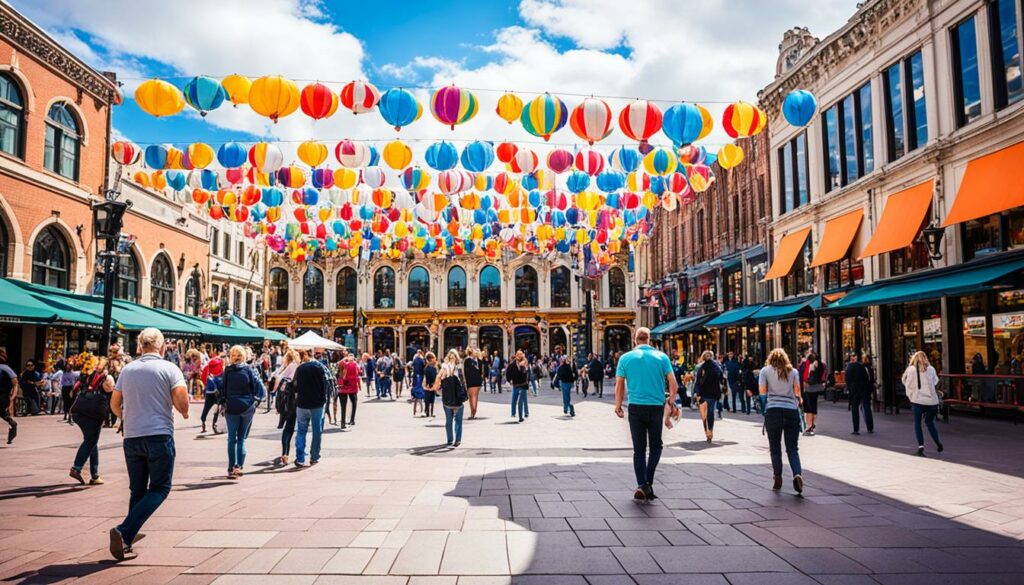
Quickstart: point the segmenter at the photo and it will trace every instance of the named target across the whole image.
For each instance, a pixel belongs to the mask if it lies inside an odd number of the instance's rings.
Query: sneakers
[[[81,485],[85,485],[86,483],[80,471],[72,468],[69,472],[69,477],[70,477],[78,481]]]
[[[798,494],[802,494],[803,486],[803,481],[801,475],[795,475],[793,479],[793,485],[794,489]]]
[[[634,492],[634,496],[633,497],[634,501],[639,502],[647,502],[647,494],[645,490],[645,486],[638,486]]]
[[[15,438],[17,434],[17,426],[12,426],[9,430],[7,440],[7,444],[11,444]]]
[[[453,447],[459,447],[461,445],[461,441],[456,441],[453,443]]]
[[[519,424],[520,423],[524,422],[524,417],[520,416],[518,419]]]
[[[944,447],[940,442],[937,446],[937,451],[941,453],[944,449]]]
[[[103,485],[106,483],[99,477],[94,477],[90,479],[89,484],[91,486]]]
[[[916,455],[919,457],[925,457],[925,455],[924,446],[920,446],[917,448]]]
[[[783,481],[782,477],[778,475],[773,475],[773,479],[772,490],[777,491],[781,489]]]
[[[643,486],[643,490],[648,501],[652,501],[658,499],[658,498],[653,491],[653,488],[651,484],[647,484]]]

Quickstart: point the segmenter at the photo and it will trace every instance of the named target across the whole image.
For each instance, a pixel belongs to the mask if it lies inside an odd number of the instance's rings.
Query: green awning
[[[652,336],[656,337],[663,334],[674,326],[680,323],[685,320],[685,318],[666,322],[654,327],[651,331]]]
[[[1018,254],[1011,259],[1004,259],[976,264],[965,264],[929,271],[857,288],[827,307],[825,312],[864,307],[934,299],[946,296],[960,296],[991,290],[993,286],[1003,285],[1012,287],[1024,286],[1024,257]]]
[[[690,318],[680,325],[672,329],[670,333],[675,334],[699,331],[705,328],[706,323],[707,323],[718,315],[718,312],[702,315],[698,315]]]
[[[244,333],[257,335],[261,335],[264,340],[275,342],[289,341],[288,337],[280,332],[259,328],[240,316],[232,314],[231,319],[231,323],[229,327]]]
[[[148,327],[155,327],[167,336],[178,337],[184,336],[197,337],[201,334],[194,325],[177,319],[167,312],[122,300],[115,299],[113,303],[112,314],[120,329],[131,331],[140,331]],[[101,301],[101,297],[94,297]]]
[[[812,316],[814,311],[822,306],[821,295],[813,295],[765,305],[749,317],[756,323],[769,323],[803,317]]]
[[[227,326],[194,316],[160,309],[153,309],[167,317],[175,320],[193,329],[200,336],[207,340],[231,343],[239,343],[261,341],[261,336],[236,330]]]
[[[3,278],[0,282],[0,321],[7,323],[22,323],[39,324],[52,323],[58,317],[53,309],[38,301],[28,292],[14,285],[9,281]]]
[[[765,306],[762,304],[740,307],[724,312],[717,317],[707,322],[705,326],[709,328],[719,328],[747,324],[752,315]]]
[[[91,302],[92,297],[73,294],[66,290],[32,284],[12,279],[3,279],[5,290],[12,293],[10,297],[5,296],[5,300],[12,305],[19,307],[14,314],[41,310],[51,314],[46,323],[87,327],[102,327],[102,302]]]

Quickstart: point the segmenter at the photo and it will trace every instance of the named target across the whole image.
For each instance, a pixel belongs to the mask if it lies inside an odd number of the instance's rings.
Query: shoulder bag
[[[102,421],[106,419],[108,415],[108,401],[105,392],[102,387],[106,379],[106,374],[94,374],[88,385],[78,393],[70,409],[71,414]]]

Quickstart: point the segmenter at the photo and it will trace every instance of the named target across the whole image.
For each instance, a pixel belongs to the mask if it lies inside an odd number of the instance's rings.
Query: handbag
[[[94,375],[92,379],[85,389],[79,391],[70,409],[71,415],[77,415],[96,420],[102,421],[107,418],[109,409],[105,391],[101,388],[106,378],[106,374]]]

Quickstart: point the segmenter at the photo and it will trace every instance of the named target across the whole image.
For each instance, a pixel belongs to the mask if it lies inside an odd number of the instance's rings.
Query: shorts
[[[818,414],[818,398],[821,393],[819,392],[808,392],[804,394],[803,410],[807,414]]]

